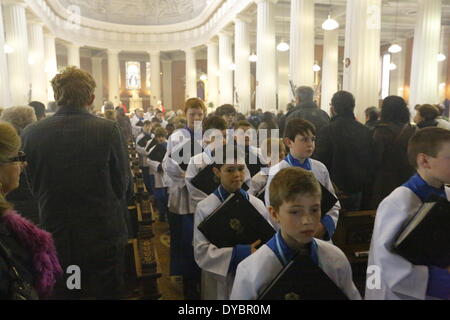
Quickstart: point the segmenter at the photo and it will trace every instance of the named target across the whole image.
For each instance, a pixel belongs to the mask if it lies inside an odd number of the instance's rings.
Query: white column
[[[4,50],[5,41],[4,34],[2,7],[0,3],[0,85],[0,107],[11,107],[11,96],[9,83],[10,81],[8,74],[8,68],[6,54]]]
[[[449,66],[450,60],[450,53],[449,49],[450,41],[450,27],[441,25],[440,52],[446,56],[446,60],[439,63],[439,99],[442,103],[446,98],[446,88],[448,85],[450,89],[450,83],[447,83]]]
[[[207,44],[208,81],[208,102],[213,103],[216,109],[219,105],[219,64],[219,46],[216,41],[210,40]]]
[[[163,83],[163,104],[167,111],[168,110],[172,110],[173,106],[172,93],[172,61],[170,60],[162,60]]]
[[[102,106],[104,101],[103,92],[103,71],[102,66],[103,58],[101,57],[92,57],[92,75],[96,83],[95,96],[94,106],[98,109]]]
[[[162,101],[161,90],[161,77],[160,56],[160,52],[158,51],[151,51],[150,53],[149,51],[151,70],[151,99],[150,103],[154,106],[156,107],[158,105],[158,101]]]
[[[365,117],[364,112],[367,107],[374,106],[378,106],[379,102],[380,74],[381,76],[380,53],[381,9],[381,0],[347,0],[347,15],[345,41],[345,58],[348,66],[344,66],[344,84],[343,89],[350,92],[355,96],[356,104],[355,114],[359,121],[364,121]]]
[[[235,21],[235,61],[236,67],[234,85],[236,90],[238,101],[237,105],[240,112],[245,115],[251,111],[251,73],[249,57],[250,55],[250,39],[248,22],[238,18]]]
[[[45,104],[47,103],[47,94],[45,68],[45,59],[44,55],[45,51],[44,47],[44,43],[43,24],[39,22],[30,22],[28,25],[28,33],[29,55],[29,59],[31,75],[31,100],[35,101],[39,101]]]
[[[282,52],[277,50],[277,54],[278,84],[278,111],[287,111],[287,104],[290,103],[292,95],[290,86],[289,81],[289,51]]]
[[[45,69],[47,89],[47,97],[48,101],[55,101],[53,88],[51,84],[51,81],[57,73],[57,60],[56,55],[55,36],[49,34],[45,34],[44,38],[45,44],[44,43],[45,49]]]
[[[406,40],[403,39],[396,42],[402,47],[402,51],[398,53],[391,54],[391,62],[395,64],[397,68],[391,71],[390,91],[390,95],[396,95],[402,97],[404,96],[405,75],[406,57]]]
[[[275,4],[278,0],[256,0],[257,6],[257,52],[258,58],[256,76],[257,80],[256,97],[256,109],[260,108],[266,111],[276,108],[277,73],[276,66],[276,47],[275,24],[274,15],[275,17]]]
[[[196,53],[194,49],[190,48],[185,50],[186,58],[186,99],[197,97],[197,76],[196,71],[197,73],[196,66]]]
[[[120,101],[120,89],[119,85],[120,81],[119,55],[119,50],[107,49],[108,59],[108,81],[109,101],[113,102],[115,106],[119,105]]]
[[[323,61],[322,66],[322,88],[321,105],[323,110],[329,113],[330,111],[330,107],[329,105],[333,95],[337,92],[338,86],[338,70],[339,48],[338,42],[339,34],[339,30],[332,30],[330,31],[324,31]]]
[[[30,77],[28,59],[28,45],[27,26],[25,10],[26,6],[23,1],[9,1],[7,2],[3,2],[3,14],[5,27],[6,41],[13,49],[15,51],[8,55],[8,61],[9,79],[12,105],[27,105],[29,101],[30,85]]]
[[[290,51],[290,80],[292,80],[295,86],[308,86],[312,87],[314,84],[314,72],[312,69],[314,62],[315,38],[314,34],[314,19],[315,15],[314,8],[314,0],[291,0],[291,8]]]
[[[68,44],[67,46],[68,62],[68,66],[75,66],[79,68],[80,68],[80,46],[75,44]]]
[[[233,71],[229,68],[233,62],[232,39],[231,34],[222,31],[219,35],[219,64],[220,68],[219,91],[219,106],[225,104],[233,104]]]
[[[438,79],[438,65],[437,56],[439,52],[441,23],[442,9],[442,0],[418,0],[418,9],[417,22],[415,30],[411,74],[410,99],[409,104],[412,110],[416,104],[434,104],[439,102]]]

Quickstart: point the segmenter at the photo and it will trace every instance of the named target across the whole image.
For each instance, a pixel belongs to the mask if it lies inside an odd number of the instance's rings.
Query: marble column
[[[339,42],[338,44],[339,36],[339,30],[335,29],[337,30],[325,31],[324,32],[323,61],[322,66],[322,76],[321,101],[321,105],[322,109],[330,114],[330,103],[333,96],[337,91],[338,87],[338,76]]]
[[[190,48],[185,50],[186,58],[186,99],[197,97],[197,80],[196,57],[196,53],[194,49]]]
[[[442,0],[418,0],[418,13],[414,37],[414,42],[412,60],[411,76],[410,97],[409,104],[412,111],[416,104],[434,104],[439,102],[438,64],[437,57],[439,52],[442,9]]]
[[[80,46],[76,44],[68,44],[67,46],[68,62],[68,66],[75,66],[79,68],[80,68]]]
[[[314,84],[314,71],[311,69],[314,64],[315,36],[314,27],[314,19],[315,15],[314,8],[314,0],[291,0],[291,14],[290,45],[290,80],[292,80],[295,86],[308,86],[312,87]]]
[[[43,23],[37,22],[30,22],[28,25],[28,37],[29,53],[29,57],[31,76],[31,100],[39,101],[45,104],[48,102],[45,69],[45,52],[43,28]]]
[[[172,61],[170,60],[162,60],[163,83],[163,97],[163,104],[166,109],[167,110],[171,110],[173,109],[172,88]]]
[[[107,50],[108,60],[108,81],[109,101],[113,102],[116,107],[120,104],[120,89],[119,85],[120,81],[119,55],[119,50],[109,49]]]
[[[50,34],[44,34],[45,57],[45,72],[47,91],[47,97],[48,101],[55,101],[53,88],[51,84],[51,81],[58,72],[57,67],[56,47],[55,44],[55,36]]]
[[[2,7],[0,3],[0,84],[1,82],[0,89],[0,107],[11,107],[10,81],[8,73],[8,69],[6,53],[4,50],[5,40],[4,33],[3,20]]]
[[[219,105],[219,44],[215,40],[210,40],[207,44],[207,59],[208,67],[207,65],[208,71],[208,86],[207,90],[208,94],[208,102],[212,103],[216,109]]]
[[[94,106],[98,111],[103,105],[104,100],[103,93],[103,67],[102,69],[103,58],[101,57],[92,57],[92,75],[96,83],[95,96]]]
[[[151,102],[150,100],[151,105],[155,106],[156,107],[157,106],[159,101],[162,101],[161,90],[161,75],[160,56],[160,52],[158,51],[152,51],[148,53],[150,57],[151,75]]]
[[[25,10],[26,6],[23,1],[2,1],[5,32],[5,39],[9,46],[11,46],[14,51],[8,55],[9,85],[10,83],[11,101],[11,105],[27,105],[30,100],[30,76],[28,60],[28,45],[27,24]]]
[[[407,44],[405,39],[401,39],[396,42],[402,47],[402,51],[398,53],[391,54],[391,63],[394,63],[396,65],[396,69],[391,71],[390,76],[391,76],[390,87],[390,95],[396,95],[404,98],[405,73],[406,59],[406,46]]]
[[[257,53],[258,57],[256,75],[257,80],[256,95],[256,109],[260,108],[264,111],[275,109],[277,102],[276,96],[277,88],[276,52],[275,17],[275,4],[278,0],[256,0],[257,6]]]
[[[251,52],[250,49],[249,22],[244,20],[243,18],[235,18],[235,62],[236,66],[234,83],[235,83],[236,94],[238,101],[235,102],[238,107],[238,110],[245,115],[251,111],[251,73],[249,57]]]
[[[219,64],[220,68],[219,91],[219,106],[225,104],[233,104],[234,101],[233,96],[233,71],[230,67],[233,63],[232,38],[231,34],[223,31],[224,32],[219,33]]]
[[[356,104],[355,114],[359,121],[364,121],[365,117],[364,111],[367,107],[379,105],[380,78],[381,74],[380,53],[381,11],[382,0],[347,0],[347,7],[346,29],[345,40],[345,51],[344,82],[343,89],[350,92],[355,96]]]

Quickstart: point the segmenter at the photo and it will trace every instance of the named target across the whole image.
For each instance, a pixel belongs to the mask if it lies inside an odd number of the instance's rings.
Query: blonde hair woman
[[[19,152],[20,144],[20,139],[15,129],[9,124],[5,122],[0,122],[0,299],[35,299],[49,296],[58,276],[63,273],[57,258],[51,234],[40,229],[14,211],[12,205],[5,200],[5,195],[19,186],[19,179],[20,173],[25,164],[24,154]]]

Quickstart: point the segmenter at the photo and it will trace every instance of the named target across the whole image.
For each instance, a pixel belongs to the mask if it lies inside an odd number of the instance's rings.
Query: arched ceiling
[[[210,1],[206,0],[130,0],[126,1],[120,0],[58,0],[61,5],[70,11],[75,12],[79,12],[81,16],[90,19],[105,22],[126,25],[141,25],[146,26],[175,24],[193,19],[200,15]]]

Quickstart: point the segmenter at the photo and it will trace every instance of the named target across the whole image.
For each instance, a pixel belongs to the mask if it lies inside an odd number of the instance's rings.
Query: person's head
[[[54,77],[51,82],[53,87],[55,100],[59,106],[74,108],[85,108],[91,105],[95,98],[94,92],[96,87],[95,81],[90,74],[76,67],[72,66],[66,68]]]
[[[124,109],[119,107],[116,107],[115,110],[116,114],[116,118],[122,118],[126,117]]]
[[[439,110],[433,105],[425,104],[417,107],[416,112],[416,114],[414,120],[415,123],[418,124],[425,121],[431,121],[437,119],[439,116]]]
[[[164,120],[164,115],[162,111],[158,110],[156,113],[155,117],[160,121]]]
[[[8,108],[4,110],[0,118],[0,120],[8,122],[13,125],[19,134],[29,125],[37,121],[36,115],[34,109],[29,106],[16,106],[14,107]]]
[[[216,177],[220,182],[220,183],[229,193],[235,192],[241,189],[245,179],[245,171],[246,167],[245,162],[245,153],[243,149],[235,144],[227,144],[222,146],[222,148],[217,148],[215,155],[215,162],[213,167],[213,171]],[[219,160],[219,155],[222,155]],[[227,146],[229,148],[227,153]]]
[[[270,205],[268,209],[271,217],[280,227],[282,237],[292,249],[300,248],[311,242],[314,235],[317,231],[319,227],[321,219],[321,188],[313,173],[297,167],[291,167],[282,170],[274,177],[269,187],[270,197]]]
[[[339,116],[350,116],[354,115],[355,101],[355,100],[354,96],[350,93],[346,91],[339,91],[333,95],[331,102],[332,109],[332,113]]]
[[[250,122],[246,120],[237,121],[234,125],[235,134],[234,138],[236,142],[242,141],[242,136],[244,137],[244,141],[246,146],[250,145],[251,130],[254,129]],[[256,136],[251,138],[256,139]]]
[[[378,121],[380,116],[380,112],[379,109],[373,106],[368,108],[365,111],[366,122],[372,121],[370,122]]]
[[[208,144],[214,142],[216,138],[219,134],[219,131],[222,138],[222,142],[225,143],[226,141],[226,135],[227,125],[225,121],[222,117],[214,115],[212,115],[204,120],[203,127],[204,134],[206,134],[205,138],[205,142]]]
[[[167,123],[165,130],[166,128],[167,134],[169,136],[174,132],[175,128],[174,124],[170,123],[168,125]]]
[[[139,108],[135,110],[135,114],[139,119],[143,119],[144,117],[144,113],[142,109]]]
[[[233,106],[229,104],[227,104],[220,106],[216,111],[216,115],[223,117],[224,119],[227,123],[228,128],[232,128],[236,118],[236,114],[237,114],[236,110]]]
[[[408,146],[408,156],[410,164],[414,166],[424,179],[434,183],[435,185],[440,186],[446,184],[450,184],[450,131],[442,128],[431,127],[419,130],[411,139]]]
[[[315,148],[316,134],[316,130],[314,126],[311,122],[301,119],[297,118],[289,121],[286,127],[285,132],[285,136],[284,141],[286,145],[290,150],[290,154],[295,158],[299,160],[304,160],[310,157],[314,152]]]
[[[163,143],[166,141],[167,136],[167,132],[163,127],[159,127],[155,130],[154,135],[155,133],[155,138],[158,144]]]
[[[20,173],[26,163],[23,154],[19,152],[21,144],[20,138],[17,132],[13,126],[6,122],[0,121],[0,216],[5,210],[12,207],[4,198],[5,195],[14,190],[19,186]]]
[[[297,104],[301,104],[309,102],[313,102],[314,96],[314,90],[310,87],[305,86],[301,86],[297,88],[295,92],[296,96],[296,100]]]
[[[410,122],[410,112],[404,99],[398,96],[389,96],[383,100],[381,111],[381,122],[386,123],[393,123],[403,125]]]
[[[38,101],[33,101],[29,103],[29,106],[33,107],[37,120],[38,122],[46,117],[45,109],[45,105],[42,103]]]
[[[185,103],[184,112],[186,117],[187,123],[187,127],[191,129],[194,129],[195,122],[202,122],[206,115],[207,111],[206,106],[202,100],[198,98],[189,98]]]
[[[113,121],[117,121],[116,120],[115,110],[108,109],[107,111],[106,109],[104,115],[106,119]]]
[[[152,132],[152,122],[148,120],[146,120],[145,122],[144,120],[144,125],[142,129],[144,133],[149,134]]]
[[[281,161],[286,157],[286,148],[283,139],[270,138],[265,140],[264,140],[261,145],[261,153],[265,158],[266,156],[266,161],[270,167],[275,165]],[[276,155],[271,153],[276,152],[278,153],[278,157],[274,157]]]
[[[104,108],[105,112],[107,110],[113,110],[115,109],[114,104],[110,101],[109,101],[105,103]]]

